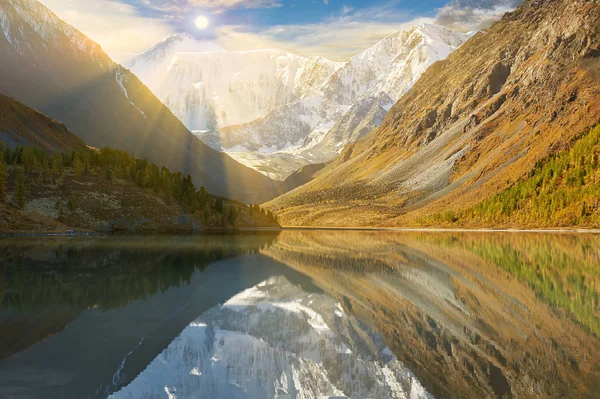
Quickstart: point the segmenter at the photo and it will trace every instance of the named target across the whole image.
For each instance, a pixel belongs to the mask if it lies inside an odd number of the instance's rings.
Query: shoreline
[[[251,230],[264,231],[356,231],[365,231],[398,232],[448,232],[471,233],[542,233],[546,234],[550,233],[559,234],[600,234],[600,229],[566,228],[546,228],[542,229],[510,228],[436,228],[382,227],[314,227],[292,226],[284,226],[280,228],[255,228]]]
[[[141,231],[137,232],[121,231],[110,232],[94,231],[78,231],[74,230],[62,232],[42,232],[0,233],[0,239],[5,238],[9,238],[46,237],[50,238],[63,237],[108,237],[131,236],[139,237],[146,236],[191,236],[214,235],[233,235],[246,232],[258,231],[282,231],[278,228],[270,227],[264,228],[249,228],[227,229],[213,229],[190,231],[185,230],[167,231]]]
[[[386,232],[427,233],[517,233],[540,234],[579,234],[600,235],[600,229],[570,229],[566,228],[560,229],[540,229],[476,228],[472,229],[460,228],[399,228],[377,227],[317,227],[285,226],[280,228],[271,227],[259,228],[243,228],[232,230],[209,230],[185,233],[145,232],[118,233],[104,232],[91,232],[77,231],[53,233],[48,232],[44,233],[0,233],[0,239],[5,238],[40,238],[45,237],[49,238],[70,237],[102,237],[127,236],[198,236],[220,234],[229,234],[233,235],[254,232],[312,231]]]

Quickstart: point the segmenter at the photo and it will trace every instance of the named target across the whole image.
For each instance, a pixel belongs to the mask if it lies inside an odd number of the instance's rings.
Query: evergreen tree
[[[221,198],[217,198],[215,201],[214,206],[214,210],[218,213],[222,213],[223,211],[223,201]]]
[[[78,202],[76,197],[74,193],[71,193],[71,195],[68,201],[68,207],[71,212],[74,212],[77,208]]]
[[[57,157],[53,157],[51,167],[51,174],[53,178],[56,178],[58,175],[62,166],[62,162],[59,161],[59,158]],[[60,166],[59,167],[59,162],[60,162]]]
[[[232,206],[228,208],[228,213],[229,223],[233,226],[235,226],[235,224],[239,216],[239,211],[236,207]]]
[[[110,167],[106,169],[105,177],[107,181],[113,181],[114,177],[114,175],[113,171]]]
[[[210,196],[204,187],[200,187],[200,188],[197,194],[198,202],[199,206],[201,207],[205,207],[209,200]]]
[[[7,179],[8,177],[7,168],[6,164],[4,160],[4,156],[3,152],[0,151],[0,203],[4,203],[6,201],[7,197]]]
[[[73,168],[75,173],[75,176],[78,177],[84,172],[84,166],[80,158],[78,153],[74,153],[72,165]]]
[[[24,209],[26,202],[27,190],[25,180],[25,174],[23,168],[19,168],[17,172],[17,178],[15,192],[15,203],[18,208]]]

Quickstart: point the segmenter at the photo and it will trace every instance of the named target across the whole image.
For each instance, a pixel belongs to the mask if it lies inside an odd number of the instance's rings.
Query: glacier
[[[198,42],[184,33],[168,37],[145,52],[124,65],[137,75],[184,123],[192,131],[213,129],[250,122],[266,115],[271,111],[296,99],[315,94],[324,81],[343,64],[329,61],[321,57],[305,58],[281,50],[227,51],[212,43]]]

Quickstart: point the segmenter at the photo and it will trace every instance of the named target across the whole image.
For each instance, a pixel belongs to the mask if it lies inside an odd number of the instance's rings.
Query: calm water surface
[[[599,398],[600,384],[600,236],[584,235],[504,233],[413,233],[329,231],[286,231],[275,233],[181,237],[25,238],[0,240],[0,398],[339,398]]]

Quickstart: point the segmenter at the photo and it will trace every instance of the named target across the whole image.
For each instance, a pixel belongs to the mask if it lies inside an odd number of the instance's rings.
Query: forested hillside
[[[527,177],[517,182],[501,192],[467,209],[434,214],[433,216],[419,219],[417,223],[427,225],[455,225],[462,226],[481,225],[503,227],[525,226],[538,227],[548,226],[557,227],[565,226],[600,227],[600,123],[576,139],[570,150],[560,152],[539,161]]]
[[[51,153],[39,147],[17,147],[14,151],[7,147],[1,149],[0,174],[0,233],[39,233],[70,230],[113,232],[189,232],[210,229],[234,229],[240,227],[267,226],[278,226],[272,215],[255,205],[247,205],[209,194],[202,186],[198,190],[192,182],[191,177],[176,173],[123,151],[106,148],[99,150],[85,148],[75,151]]]

